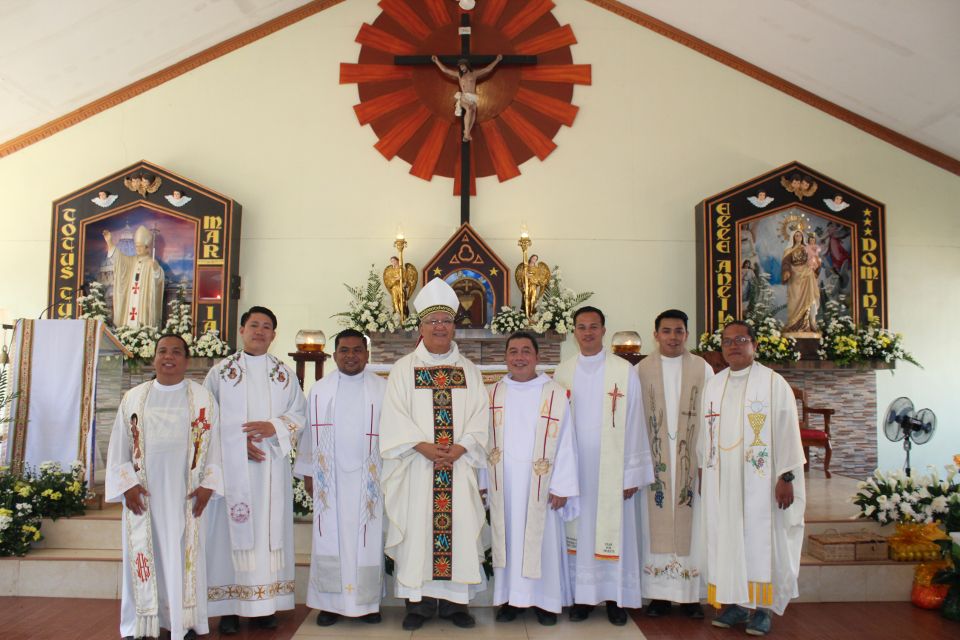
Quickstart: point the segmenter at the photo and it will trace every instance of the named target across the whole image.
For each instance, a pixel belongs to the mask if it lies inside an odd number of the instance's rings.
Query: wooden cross
[[[438,55],[439,60],[445,65],[456,67],[457,60],[466,59],[474,67],[484,66],[491,63],[496,58],[496,54],[471,54],[470,47],[471,26],[469,13],[462,13],[459,30],[461,50],[459,55]],[[461,224],[470,222],[469,216],[470,198],[470,149],[469,142],[463,141],[461,135],[461,171],[460,186]],[[399,55],[394,58],[395,65],[433,65],[431,55]],[[504,55],[500,64],[533,65],[537,64],[537,56],[531,55]]]

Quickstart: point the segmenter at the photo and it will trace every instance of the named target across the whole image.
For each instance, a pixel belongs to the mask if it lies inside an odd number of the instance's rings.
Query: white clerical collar
[[[539,387],[546,383],[549,379],[545,374],[541,373],[532,379],[527,381],[518,381],[513,379],[512,375],[508,374],[503,378],[504,382],[509,386],[518,389],[522,389],[534,387]]]
[[[450,349],[444,354],[434,354],[427,349],[425,344],[422,340],[415,350],[421,359],[428,362],[438,364],[446,364],[456,360],[459,355],[458,347],[455,341],[452,341]]]
[[[752,365],[749,366],[737,371],[730,369],[730,376],[735,377],[743,377],[747,376],[750,372]]]
[[[681,361],[683,357],[682,352],[680,355],[671,357],[665,355],[661,353],[661,357],[663,361],[672,363]]]
[[[605,350],[602,350],[596,354],[592,355],[585,355],[581,353],[579,357],[580,362],[585,363],[594,363],[603,361],[606,356]]]
[[[255,362],[265,359],[267,355],[266,353],[259,355],[253,355],[248,352],[244,351],[243,353],[245,358],[253,360]]]
[[[340,382],[344,382],[348,384],[354,384],[358,383],[362,381],[364,377],[364,370],[354,375],[349,375],[342,372],[338,370],[337,373],[338,373]]]
[[[182,389],[186,386],[186,379],[182,380],[176,384],[170,385],[164,385],[158,381],[159,380],[154,379],[153,389],[158,391],[165,392],[169,392],[176,391]]]

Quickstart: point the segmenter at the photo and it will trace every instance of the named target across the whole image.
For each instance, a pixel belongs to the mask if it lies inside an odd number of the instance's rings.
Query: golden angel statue
[[[539,262],[538,255],[534,254],[529,257],[527,264],[518,264],[515,271],[515,277],[522,296],[522,308],[525,314],[529,318],[534,314],[537,305],[550,281],[551,274],[549,266],[545,263]]]
[[[138,174],[131,177],[124,177],[124,185],[131,191],[139,193],[142,196],[146,196],[147,193],[153,193],[157,191],[162,184],[162,180],[159,176],[155,176],[152,182],[148,177],[143,174]]]
[[[394,312],[400,315],[403,321],[409,314],[407,307],[408,302],[414,291],[418,278],[418,272],[416,267],[410,263],[406,263],[401,271],[399,260],[396,256],[391,256],[389,265],[383,271],[383,282],[391,297]]]

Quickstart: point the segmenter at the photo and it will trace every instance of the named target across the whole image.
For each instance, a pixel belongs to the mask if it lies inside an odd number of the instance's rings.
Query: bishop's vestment
[[[380,444],[383,461],[382,484],[386,512],[389,522],[384,553],[394,560],[398,597],[417,602],[427,596],[465,605],[472,594],[485,588],[481,564],[484,551],[479,537],[485,518],[477,482],[477,470],[486,466],[488,403],[481,373],[474,364],[460,354],[455,342],[447,354],[431,354],[422,342],[414,351],[396,362],[390,373],[381,417]],[[435,469],[433,463],[413,448],[421,442],[462,445],[467,451],[449,469]]]

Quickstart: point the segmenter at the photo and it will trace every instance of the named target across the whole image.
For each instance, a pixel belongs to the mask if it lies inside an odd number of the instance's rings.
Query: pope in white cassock
[[[722,333],[722,353],[729,366],[707,382],[703,405],[704,425],[699,443],[702,483],[703,514],[706,539],[708,601],[717,608],[727,605],[711,624],[723,628],[745,623],[749,635],[765,635],[771,629],[771,610],[782,615],[790,599],[798,596],[798,577],[804,525],[805,491],[803,472],[804,460],[795,399],[790,386],[780,375],[754,361],[756,342],[751,326],[741,321],[728,322]]]
[[[159,637],[161,627],[169,629],[172,638],[193,638],[208,631],[204,553],[204,510],[212,493],[222,493],[222,483],[217,408],[214,398],[201,385],[184,379],[188,361],[188,347],[181,337],[167,335],[157,341],[154,360],[156,379],[136,386],[124,395],[112,431],[107,454],[105,496],[108,502],[123,501],[122,520],[123,560],[120,630],[121,637]]]
[[[310,390],[307,404],[309,421],[301,437],[295,468],[313,497],[312,555],[306,605],[318,610],[317,624],[324,627],[335,624],[340,616],[357,617],[368,623],[380,623],[379,605],[383,592],[383,501],[380,486],[381,461],[378,442],[381,406],[387,382],[375,373],[365,370],[369,355],[364,334],[347,328],[336,336],[334,354],[337,370],[316,382]]]
[[[211,508],[207,560],[209,612],[211,616],[222,616],[219,626],[220,633],[231,634],[239,632],[239,616],[252,617],[255,626],[270,629],[277,627],[276,611],[293,609],[295,576],[292,499],[292,472],[289,456],[296,444],[305,420],[305,400],[294,372],[267,351],[276,336],[277,318],[268,308],[255,306],[242,315],[239,333],[244,349],[214,365],[203,383],[219,401],[221,416],[220,438],[224,465],[224,499],[215,501]]]
[[[539,623],[546,626],[554,625],[563,606],[572,604],[572,592],[566,553],[565,522],[576,518],[578,511],[579,480],[575,439],[567,390],[544,374],[537,374],[538,346],[534,335],[519,331],[506,339],[505,358],[509,373],[501,381],[488,386],[491,413],[488,462],[485,482],[489,498],[492,535],[492,555],[495,575],[493,605],[502,605],[496,616],[497,621],[512,621],[526,608],[533,607]]]
[[[703,544],[697,470],[698,464],[696,449],[701,423],[700,413],[705,381],[713,377],[713,369],[701,358],[686,351],[688,317],[682,310],[670,309],[656,316],[654,337],[658,348],[637,365],[643,396],[645,423],[650,441],[654,472],[654,483],[642,487],[639,497],[642,579],[642,594],[652,600],[646,610],[649,617],[657,617],[669,613],[672,602],[681,603],[682,614],[701,620],[704,614],[700,602],[703,592],[701,556]]]
[[[596,604],[605,601],[609,622],[619,626],[628,623],[625,607],[638,608],[642,605],[639,548],[634,496],[640,487],[654,482],[647,432],[643,427],[643,401],[637,375],[628,362],[603,350],[604,315],[595,307],[581,307],[574,315],[574,333],[581,354],[561,363],[556,372],[555,380],[570,390],[579,460],[580,498],[580,517],[567,525],[569,558],[574,584],[574,605],[569,612],[571,621],[585,621]]]
[[[476,624],[466,605],[473,594],[486,588],[481,564],[483,555],[480,533],[486,519],[477,484],[477,471],[486,466],[488,403],[481,373],[474,364],[460,354],[453,340],[458,299],[452,288],[440,278],[434,278],[423,287],[413,302],[420,320],[421,341],[414,351],[396,362],[390,373],[381,417],[380,444],[383,461],[382,484],[386,513],[389,520],[385,552],[395,562],[396,596],[407,600],[403,629],[417,629],[439,609],[440,617],[449,619],[457,626],[467,628]]]

